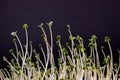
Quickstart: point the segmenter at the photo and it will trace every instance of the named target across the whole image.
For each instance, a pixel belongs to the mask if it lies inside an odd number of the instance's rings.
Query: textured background
[[[14,48],[14,46],[12,43],[12,38],[10,34],[12,31],[16,31],[17,30],[19,35],[23,42],[24,40],[24,30],[22,29],[22,25],[25,23],[29,24],[29,36],[31,41],[32,39],[34,47],[36,48],[38,47],[38,43],[41,43],[42,42],[40,38],[41,30],[38,28],[37,27],[40,23],[44,22],[48,22],[52,20],[54,22],[53,27],[53,31],[55,37],[57,34],[61,34],[62,36],[62,40],[63,42],[67,41],[66,36],[67,38],[68,34],[66,31],[66,25],[69,24],[71,25],[71,28],[73,35],[77,35],[77,34],[81,35],[84,39],[85,40],[85,44],[87,44],[89,38],[94,34],[98,36],[98,44],[102,45],[103,44],[104,46],[103,38],[107,35],[109,35],[111,37],[112,41],[111,43],[114,50],[114,54],[116,58],[117,54],[117,52],[116,50],[120,48],[120,1],[118,0],[0,0],[0,63],[3,55],[9,57],[8,50],[10,47]],[[0,67],[3,67],[3,64],[0,64]],[[48,32],[47,28],[46,31],[47,32]]]

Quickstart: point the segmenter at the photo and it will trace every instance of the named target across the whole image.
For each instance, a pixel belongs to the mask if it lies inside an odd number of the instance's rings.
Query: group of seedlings
[[[86,52],[86,49],[83,42],[83,38],[78,35],[77,36],[73,36],[71,32],[70,27],[71,26],[67,25],[67,30],[69,34],[68,39],[70,40],[64,44],[61,43],[61,36],[59,35],[56,36],[56,42],[55,44],[53,40],[52,26],[53,22],[52,21],[46,24],[40,23],[42,24],[38,26],[42,31],[42,35],[41,35],[44,41],[44,45],[46,46],[39,45],[40,52],[38,53],[39,52],[35,49],[33,47],[32,41],[29,41],[28,36],[28,25],[26,24],[22,25],[25,30],[25,36],[26,40],[25,45],[23,44],[22,43],[18,35],[17,36],[17,32],[12,32],[11,34],[13,37],[13,42],[15,46],[15,48],[13,49],[9,49],[9,53],[14,57],[9,61],[4,55],[3,60],[8,63],[8,67],[3,69],[0,69],[0,80],[118,80],[120,73],[119,74],[120,64],[120,56],[119,58],[119,62],[118,64],[113,62],[113,54],[112,49],[110,43],[110,39],[107,35],[104,39],[105,43],[108,44],[109,51],[109,55],[108,52],[106,55],[106,53],[103,46],[101,47],[101,51],[99,52],[96,40],[97,38],[97,36],[96,35],[92,35],[91,39],[89,39],[88,48],[89,46],[89,53]],[[49,35],[46,34],[45,29],[44,30],[45,25],[47,25],[49,30]],[[100,61],[100,57],[99,54],[103,54],[103,57]],[[55,54],[59,55],[57,59],[56,60]],[[54,44],[58,45],[57,46],[57,48],[54,47]],[[57,49],[58,52],[54,51],[54,48]],[[50,39],[48,39],[48,36],[50,36]],[[117,52],[120,54],[120,51]]]

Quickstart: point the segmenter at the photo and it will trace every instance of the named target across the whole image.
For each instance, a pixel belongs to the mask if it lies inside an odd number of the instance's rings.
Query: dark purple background
[[[54,22],[53,26],[53,30],[54,36],[58,34],[61,34],[63,39],[63,42],[67,40],[66,37],[68,34],[66,31],[66,25],[69,24],[71,25],[71,28],[74,35],[80,34],[84,39],[86,43],[90,37],[94,34],[98,36],[98,41],[101,45],[105,42],[103,42],[103,38],[107,35],[109,35],[112,39],[112,43],[111,41],[114,50],[117,52],[116,50],[120,48],[120,40],[119,36],[120,32],[120,1],[118,0],[0,0],[0,63],[3,55],[8,56],[8,50],[10,47],[14,47],[12,43],[12,38],[10,34],[13,31],[18,31],[18,33],[22,39],[23,42],[24,40],[24,30],[22,29],[22,25],[25,23],[29,24],[30,29],[29,27],[30,40],[32,40],[35,47],[40,43],[40,36],[41,30],[38,28],[37,27],[40,23],[44,22],[48,22],[52,20]],[[113,53],[116,54],[118,53]]]

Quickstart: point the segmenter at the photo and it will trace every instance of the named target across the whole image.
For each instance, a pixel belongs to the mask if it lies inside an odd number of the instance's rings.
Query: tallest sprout
[[[53,32],[52,31],[53,21],[48,22],[50,23],[45,23],[48,25],[50,33],[50,57],[51,55],[50,60],[52,69],[54,66],[55,68],[55,61],[54,63],[55,59],[54,61],[53,50],[53,43],[54,45],[53,40]],[[54,72],[53,68],[52,70],[51,68],[51,72]]]
[[[26,39],[25,52],[22,64],[22,71],[21,72],[23,73],[24,68],[23,70],[25,63],[25,61],[27,57],[28,51],[28,34],[27,27],[28,29],[28,24],[24,24],[23,27],[25,29]],[[23,78],[23,74],[21,74],[21,79],[23,79],[22,76]]]

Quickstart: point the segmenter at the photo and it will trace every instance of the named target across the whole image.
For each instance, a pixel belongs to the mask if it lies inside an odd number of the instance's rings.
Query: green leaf
[[[50,75],[51,71],[51,69],[48,69],[47,72],[48,75]]]
[[[3,57],[3,61],[7,61],[7,59],[4,55]]]
[[[36,53],[36,49],[33,49],[33,53]]]
[[[17,31],[15,32],[11,32],[11,34],[13,37],[17,35]]]
[[[97,38],[97,36],[96,35],[92,35],[92,40],[96,40]]]
[[[81,41],[82,41],[82,38],[78,35],[77,34],[76,40]]]
[[[65,55],[67,56],[68,54],[68,50],[65,48],[63,48],[62,51],[64,54]]]
[[[14,53],[13,49],[9,49],[9,53],[12,54]]]
[[[68,47],[69,45],[68,41],[67,43],[66,41],[65,46]]]
[[[57,35],[56,39],[57,41],[61,39],[61,36],[59,35]]]
[[[25,29],[29,28],[28,27],[28,24],[24,24],[23,27]]]
[[[70,29],[70,25],[66,25],[68,26],[66,27],[68,32]]]
[[[48,22],[50,23],[45,23],[50,27],[52,27],[53,23],[53,21]]]
[[[42,23],[37,27],[44,28],[44,24]]]
[[[110,42],[111,41],[110,37],[106,36],[104,39],[105,42]]]
[[[35,64],[33,62],[29,65],[32,67],[35,67]]]
[[[69,40],[74,40],[75,38],[76,37],[70,36],[69,35]]]
[[[97,45],[95,43],[91,42],[89,42],[88,47],[95,47]]]
[[[117,63],[114,63],[114,68],[117,69],[118,65]]]
[[[13,39],[13,43],[16,43],[17,40],[15,39]]]
[[[37,60],[40,59],[40,54],[38,54],[35,56]]]
[[[31,58],[29,57],[27,57],[26,60],[27,62],[31,62]]]

